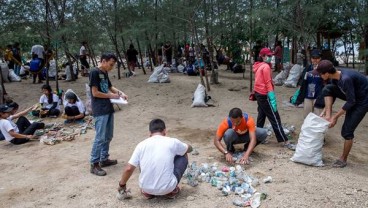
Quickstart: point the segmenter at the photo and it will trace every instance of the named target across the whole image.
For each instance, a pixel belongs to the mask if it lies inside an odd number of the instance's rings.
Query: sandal
[[[343,168],[347,166],[347,162],[343,161],[339,159],[338,160],[337,159],[333,165],[333,167],[338,168]]]
[[[180,189],[177,185],[176,187],[173,191],[168,194],[165,195],[166,198],[171,199],[175,199],[179,193],[180,191]]]
[[[145,198],[146,199],[148,200],[153,198],[156,196],[143,192],[145,191],[141,190],[141,193]]]

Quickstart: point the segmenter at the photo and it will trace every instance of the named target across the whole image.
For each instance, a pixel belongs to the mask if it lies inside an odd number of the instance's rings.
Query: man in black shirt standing
[[[109,159],[109,145],[113,137],[114,117],[114,109],[110,99],[117,99],[121,97],[127,100],[128,96],[121,91],[113,87],[109,79],[108,74],[114,67],[117,61],[117,57],[113,54],[102,54],[100,64],[97,69],[93,69],[90,73],[90,83],[92,98],[92,110],[95,121],[95,129],[96,133],[92,148],[90,161],[91,165],[90,172],[98,176],[103,176],[107,174],[101,167],[111,166],[117,164],[117,160],[113,160]]]

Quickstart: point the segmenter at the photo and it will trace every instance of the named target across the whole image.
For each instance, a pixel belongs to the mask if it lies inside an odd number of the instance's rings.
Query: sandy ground
[[[122,202],[116,199],[117,187],[123,168],[137,144],[148,136],[148,122],[154,118],[162,118],[167,124],[169,136],[180,138],[198,150],[199,155],[190,155],[190,162],[197,161],[198,164],[218,162],[220,167],[225,165],[224,156],[217,151],[212,142],[216,128],[220,121],[225,118],[232,107],[239,107],[256,118],[256,102],[248,101],[249,91],[249,70],[243,80],[242,74],[233,74],[228,71],[220,70],[220,85],[212,85],[209,94],[215,102],[215,107],[201,108],[191,108],[191,99],[200,77],[190,77],[180,74],[170,74],[171,84],[155,84],[147,83],[149,75],[143,75],[142,70],[137,70],[137,77],[117,79],[117,72],[113,71],[110,76],[113,85],[122,90],[129,96],[129,104],[116,111],[114,136],[110,148],[111,158],[118,158],[118,165],[106,168],[107,176],[98,177],[89,173],[89,157],[95,130],[90,130],[85,134],[70,142],[65,142],[52,146],[41,144],[37,141],[18,146],[11,145],[4,141],[0,141],[0,207],[150,207],[233,207],[232,202],[235,194],[225,197],[215,188],[204,182],[195,187],[189,186],[182,181],[180,185],[182,192],[176,200],[168,200],[160,199],[146,200],[139,194],[137,170],[128,183],[128,187],[132,189],[133,198]],[[248,173],[261,179],[267,176],[272,176],[274,182],[267,184],[262,184],[256,189],[268,193],[267,199],[261,203],[261,207],[368,207],[368,159],[368,144],[365,130],[368,126],[368,121],[366,117],[356,131],[356,139],[350,155],[347,168],[341,169],[331,168],[332,164],[342,151],[343,143],[340,132],[343,119],[339,120],[336,126],[327,133],[327,142],[323,149],[325,167],[311,167],[289,161],[294,152],[281,147],[272,135],[269,139],[269,143],[258,146],[252,155],[253,163],[244,167]],[[18,102],[23,109],[37,102],[41,93],[40,84],[31,84],[32,80],[24,80],[19,83],[6,83],[5,86],[10,95]],[[282,105],[282,101],[287,100],[296,89],[276,87],[276,91],[282,122],[296,126],[295,143],[303,121],[301,108],[293,108]],[[74,82],[60,81],[61,90],[71,88],[85,99],[85,83],[89,81],[83,77]],[[57,119],[46,119],[47,123],[55,122]],[[343,104],[338,102],[335,110]],[[55,89],[55,82],[51,80],[51,84]]]

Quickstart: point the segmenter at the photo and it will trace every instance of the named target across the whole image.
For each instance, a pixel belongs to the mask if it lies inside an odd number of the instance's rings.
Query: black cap
[[[313,49],[311,53],[311,57],[313,58],[314,57],[320,58],[321,56],[321,51],[317,49]]]
[[[0,112],[4,112],[2,113],[6,112],[9,112],[13,110],[14,109],[4,104],[1,104],[0,107]]]

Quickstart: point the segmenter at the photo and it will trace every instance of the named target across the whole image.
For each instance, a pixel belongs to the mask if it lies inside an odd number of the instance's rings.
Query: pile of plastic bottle
[[[206,182],[217,188],[223,194],[221,195],[227,196],[231,194],[239,195],[239,198],[233,200],[233,205],[242,207],[249,206],[253,208],[259,207],[261,199],[266,197],[266,193],[257,193],[255,187],[260,184],[258,179],[247,174],[239,164],[234,167],[227,167],[225,166],[221,168],[218,167],[217,162],[210,165],[208,163],[204,163],[198,166],[196,162],[192,162],[189,166],[184,174],[184,176],[187,180],[188,185],[195,187],[201,182]]]

